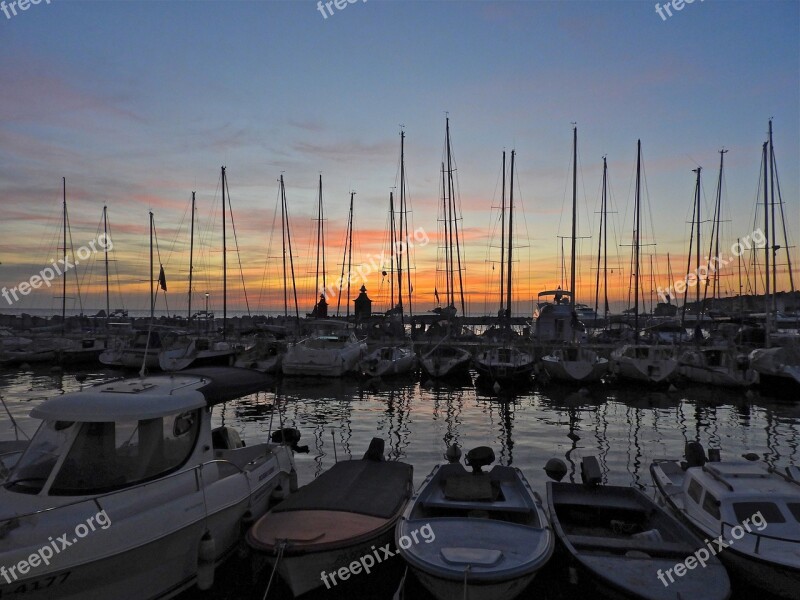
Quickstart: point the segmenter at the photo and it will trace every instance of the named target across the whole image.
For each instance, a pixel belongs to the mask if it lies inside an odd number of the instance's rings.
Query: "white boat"
[[[629,344],[617,349],[612,352],[610,362],[612,372],[622,378],[646,384],[665,384],[677,374],[678,364],[674,347],[661,345],[637,344]]]
[[[701,445],[690,441],[686,451],[687,462],[672,460],[657,460],[652,463],[650,470],[661,501],[686,521],[700,537],[712,541],[708,543],[733,574],[739,575],[753,585],[785,598],[797,598],[800,585],[800,518],[800,482],[753,462],[738,460],[719,462],[707,462]],[[724,546],[717,544],[718,539]]]
[[[378,347],[359,362],[359,370],[364,374],[371,377],[385,377],[409,373],[417,367],[417,358],[411,345],[391,345]]]
[[[749,358],[751,367],[758,373],[760,387],[768,393],[795,400],[800,392],[800,346],[796,345],[763,349],[757,349],[751,352]]]
[[[439,600],[466,598],[473,600],[510,600],[520,595],[554,553],[555,537],[546,515],[541,499],[532,489],[519,469],[497,465],[487,473],[480,470],[494,461],[494,453],[490,447],[477,447],[467,454],[467,465],[474,469],[471,474],[458,462],[435,466],[408,505],[396,528],[395,539],[400,553],[423,585]],[[403,543],[407,539],[418,538],[426,527],[433,534],[420,543]],[[447,454],[457,460],[460,452]]]
[[[601,357],[594,351],[579,345],[571,345],[555,348],[541,359],[544,370],[551,379],[564,382],[585,384],[599,382],[608,371],[609,367],[608,359]]]
[[[531,353],[512,347],[498,347],[479,352],[473,361],[477,373],[493,381],[508,382],[520,382],[529,378],[535,366],[535,359]]]
[[[537,342],[547,344],[580,341],[586,341],[588,337],[584,326],[578,319],[577,315],[570,306],[572,292],[565,290],[558,289],[542,291],[538,295],[537,308],[534,314],[535,321],[534,338]],[[545,299],[551,296],[553,297],[552,301]]]
[[[158,330],[139,330],[134,333],[133,338],[126,340],[119,339],[109,348],[100,354],[99,361],[106,366],[121,367],[138,370],[144,365],[147,370],[159,370],[159,355],[162,345],[162,337]]]
[[[288,345],[282,364],[283,375],[298,375],[340,377],[346,373],[357,369],[358,363],[366,351],[366,344],[357,338],[351,324],[342,321],[324,320],[316,320],[314,324],[315,330],[310,336],[298,342]]]
[[[420,362],[422,368],[431,378],[443,378],[460,374],[466,373],[469,369],[472,357],[470,353],[464,349],[452,344],[447,344],[439,343],[433,349],[422,355]]]
[[[272,496],[289,494],[297,480],[289,447],[268,443],[252,443],[245,448],[234,430],[224,427],[211,431],[211,405],[263,388],[262,375],[239,369],[209,369],[208,374],[165,375],[108,382],[48,400],[33,409],[30,416],[44,421],[0,487],[0,566],[18,566],[0,576],[1,598],[129,600],[170,598],[196,584],[203,589],[211,586],[215,567],[239,544],[246,525],[266,512]]]
[[[267,554],[267,561],[281,576],[296,597],[324,585],[329,589],[339,584],[336,574],[364,556],[372,556],[376,548],[390,545],[394,528],[413,490],[413,469],[410,464],[383,460],[383,440],[374,438],[363,460],[341,461],[295,493],[257,521],[247,533],[247,542],[251,548]]]
[[[201,336],[180,336],[159,352],[158,357],[159,365],[162,370],[169,372],[205,366],[229,366],[233,364],[237,350],[236,345],[224,339],[217,339]]]
[[[725,568],[717,557],[710,557],[697,569],[686,571],[682,577],[673,577],[672,572],[674,565],[704,546],[703,542],[682,523],[643,492],[635,487],[598,485],[602,478],[599,463],[595,457],[584,457],[582,467],[583,483],[547,482],[548,508],[558,538],[570,556],[570,564],[578,567],[579,575],[588,574],[595,590],[610,598],[635,598],[641,600],[728,600],[731,591],[730,584]]]
[[[236,367],[253,369],[265,373],[271,374],[280,373],[282,362],[285,352],[285,344],[279,342],[274,339],[259,337],[236,355],[234,365]]]
[[[692,382],[717,386],[732,387],[748,387],[758,382],[758,373],[750,368],[747,356],[737,354],[735,349],[727,347],[698,347],[686,351],[680,356],[678,370],[680,375]]]

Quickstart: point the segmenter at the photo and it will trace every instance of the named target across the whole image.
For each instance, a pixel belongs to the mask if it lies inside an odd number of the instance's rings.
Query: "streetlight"
[[[209,293],[205,293],[205,310],[206,326],[206,330],[208,330],[209,313],[208,311]]]

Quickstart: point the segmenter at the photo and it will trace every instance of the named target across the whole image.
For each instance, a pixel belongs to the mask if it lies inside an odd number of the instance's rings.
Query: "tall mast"
[[[104,251],[105,279],[106,287],[105,285],[106,297],[106,324],[108,324],[110,313],[109,275],[108,258],[108,238],[107,215],[107,206],[104,205],[103,210],[104,232],[105,247]]]
[[[404,238],[404,227],[405,223],[404,216],[405,179],[404,168],[404,132],[401,128],[401,150],[400,173],[400,210],[399,231],[396,241],[400,241],[397,279],[398,289],[398,305],[401,317],[403,312],[402,291],[402,282],[403,254],[408,252],[407,244],[408,240],[406,235]]]
[[[641,159],[641,141],[637,139],[637,158],[636,175],[635,198],[635,216],[634,249],[635,258],[634,261],[635,303],[634,305],[635,313],[634,319],[635,343],[638,343],[639,323],[639,281],[640,259],[640,189]]]
[[[577,126],[573,125],[573,187],[572,210],[571,245],[570,282],[570,308],[574,313],[575,307],[576,264],[576,249],[577,205]]]
[[[187,318],[191,319],[192,314],[191,310],[192,302],[193,266],[193,254],[194,232],[195,204],[196,191],[192,191],[191,218],[190,247],[189,283],[188,298],[188,311]]]
[[[773,254],[772,261],[772,288],[773,292],[772,303],[772,310],[776,311],[777,273],[776,269],[777,257],[777,252],[779,248],[776,243],[777,239],[777,230],[775,224],[775,188],[773,150],[773,138],[772,119],[769,119],[769,168],[770,190],[770,198],[771,228],[773,239],[772,250]]]
[[[765,240],[764,252],[765,254],[765,272],[766,276],[765,293],[765,338],[766,346],[769,347],[770,319],[770,253],[771,249],[769,244],[770,224],[768,186],[768,142],[764,142],[762,151],[764,170],[764,200]]]
[[[606,156],[603,156],[603,172],[601,202],[600,225],[600,238],[598,241],[598,252],[596,282],[595,315],[598,316],[599,302],[600,274],[600,265],[601,253],[604,258],[604,265],[603,269],[604,275],[604,293],[605,297],[604,320],[608,311],[607,292],[607,212],[606,204],[607,180],[607,167]],[[603,250],[603,243],[605,243],[605,250]]]
[[[451,282],[450,275],[452,271],[452,266],[450,254],[451,248],[451,243],[449,227],[450,227],[450,221],[448,215],[447,190],[447,184],[445,166],[442,161],[442,189],[443,191],[442,202],[445,244],[445,280],[446,286],[445,290],[447,307],[451,304]]]
[[[449,116],[446,120],[447,146],[448,180],[449,195],[451,210],[451,214],[453,218],[452,229],[452,233],[455,238],[459,285],[460,299],[462,315],[466,315],[464,294],[463,289],[462,271],[460,243],[457,220],[458,220],[457,209],[455,202],[455,188],[453,180],[453,175],[450,140],[449,125]],[[454,282],[451,284],[453,297],[453,306],[455,303],[454,286]],[[451,269],[451,279],[454,277]],[[452,260],[452,249],[451,251],[451,262]]]
[[[410,237],[408,233],[408,215],[406,195],[406,180],[404,160],[404,131],[401,125],[401,185],[400,208],[401,213],[400,226],[400,235],[403,242],[403,254],[401,254],[401,268],[402,266],[402,256],[405,255],[406,259],[406,269],[407,287],[408,309],[409,315],[412,316],[412,296],[410,254]],[[401,309],[402,307],[402,294],[400,294],[401,300]]]
[[[512,280],[512,259],[513,241],[512,237],[513,233],[513,203],[514,181],[515,150],[512,149],[511,154],[510,177],[509,204],[508,246],[507,284],[506,286],[507,300],[506,305],[507,327],[510,327],[512,292],[511,282]]]
[[[150,229],[150,277],[149,275],[150,283],[150,319],[152,324],[154,317],[154,309],[155,301],[153,271],[153,214],[151,210],[149,213]]]
[[[504,290],[505,280],[505,197],[506,175],[506,151],[502,152],[502,177],[501,200],[501,246],[500,269],[500,310],[503,310],[505,299]]]
[[[393,192],[390,191],[389,205],[390,205],[389,217],[390,225],[390,296],[389,309],[391,310],[395,307],[394,298],[394,291],[395,253],[397,248],[396,243],[396,237],[394,211],[394,205]]]
[[[353,220],[353,212],[354,196],[355,192],[351,192],[349,212],[348,235],[348,265],[347,270],[348,274],[347,297],[347,302],[346,317],[349,318],[350,312],[350,305],[351,291],[350,286],[351,280],[352,254]]]
[[[226,211],[226,169],[223,165],[221,168],[222,186],[222,223],[223,245],[222,251],[223,263],[223,340],[226,336],[227,331],[226,327],[227,305],[227,263],[226,240],[226,221],[225,217]]]
[[[314,305],[317,306],[317,295],[321,293],[319,285],[320,265],[320,258],[322,261],[323,275],[322,273],[323,283],[322,290],[326,289],[325,272],[324,241],[323,209],[322,186],[322,177],[320,173],[319,178],[318,213],[317,250],[316,263],[315,288]]]
[[[697,230],[696,233],[696,269],[695,273],[699,278],[701,255],[701,232],[700,228],[701,218],[701,183],[700,185],[702,167],[699,166],[692,171],[696,173],[695,202],[695,222]],[[700,301],[700,282],[697,280],[696,291],[696,310],[701,312]]]
[[[65,177],[62,177],[63,193],[62,197],[63,217],[63,222],[62,226],[63,232],[63,241],[64,263],[67,264],[67,216],[66,193],[66,188]],[[66,326],[66,284],[67,276],[65,272],[62,278],[62,317],[61,330],[63,336]]]

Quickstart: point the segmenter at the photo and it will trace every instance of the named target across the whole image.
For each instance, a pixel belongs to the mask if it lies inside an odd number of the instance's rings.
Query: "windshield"
[[[23,454],[13,469],[4,485],[9,489],[20,492],[35,494],[40,492],[48,479],[58,459],[66,449],[74,426],[74,422],[56,421],[44,421]]]

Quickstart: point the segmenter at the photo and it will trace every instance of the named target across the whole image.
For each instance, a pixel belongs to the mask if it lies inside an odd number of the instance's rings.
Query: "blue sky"
[[[776,152],[790,238],[797,243],[800,218],[800,2],[696,0],[663,22],[651,1],[468,2],[371,0],[354,2],[324,19],[313,2],[43,1],[8,19],[0,12],[0,204],[5,211],[0,242],[1,284],[13,287],[45,267],[57,244],[62,176],[66,177],[73,242],[78,245],[93,238],[104,202],[108,204],[124,303],[132,308],[148,306],[141,284],[147,277],[147,212],[154,210],[162,259],[171,282],[171,307],[185,305],[188,238],[186,211],[192,190],[197,190],[201,241],[198,294],[211,290],[218,299],[219,167],[226,164],[248,294],[269,306],[262,274],[276,272],[267,259],[279,174],[285,175],[300,274],[308,275],[318,175],[323,175],[331,264],[339,261],[350,190],[356,191],[357,262],[381,251],[390,189],[397,184],[400,123],[406,131],[406,165],[414,225],[435,234],[445,112],[449,113],[464,221],[471,311],[482,312],[482,292],[493,284],[487,264],[502,149],[517,149],[518,189],[526,214],[519,231],[520,312],[538,290],[560,283],[557,235],[569,234],[572,122],[578,123],[580,235],[595,234],[603,154],[608,156],[620,268],[625,272],[632,215],[632,182],[637,138],[642,140],[646,179],[647,227],[654,233],[657,271],[666,284],[666,252],[671,252],[673,273],[685,258],[696,165],[703,165],[704,213],[710,216],[721,146],[726,148],[724,245],[752,231],[761,153],[769,117],[774,118]],[[436,242],[416,252],[419,304],[431,307]],[[580,243],[581,294],[588,303],[595,239]],[[14,307],[57,307],[52,290],[39,289]],[[82,274],[86,294],[100,283],[96,272]],[[375,295],[386,290],[377,274],[367,284]],[[98,308],[103,304],[91,296],[83,303]]]

